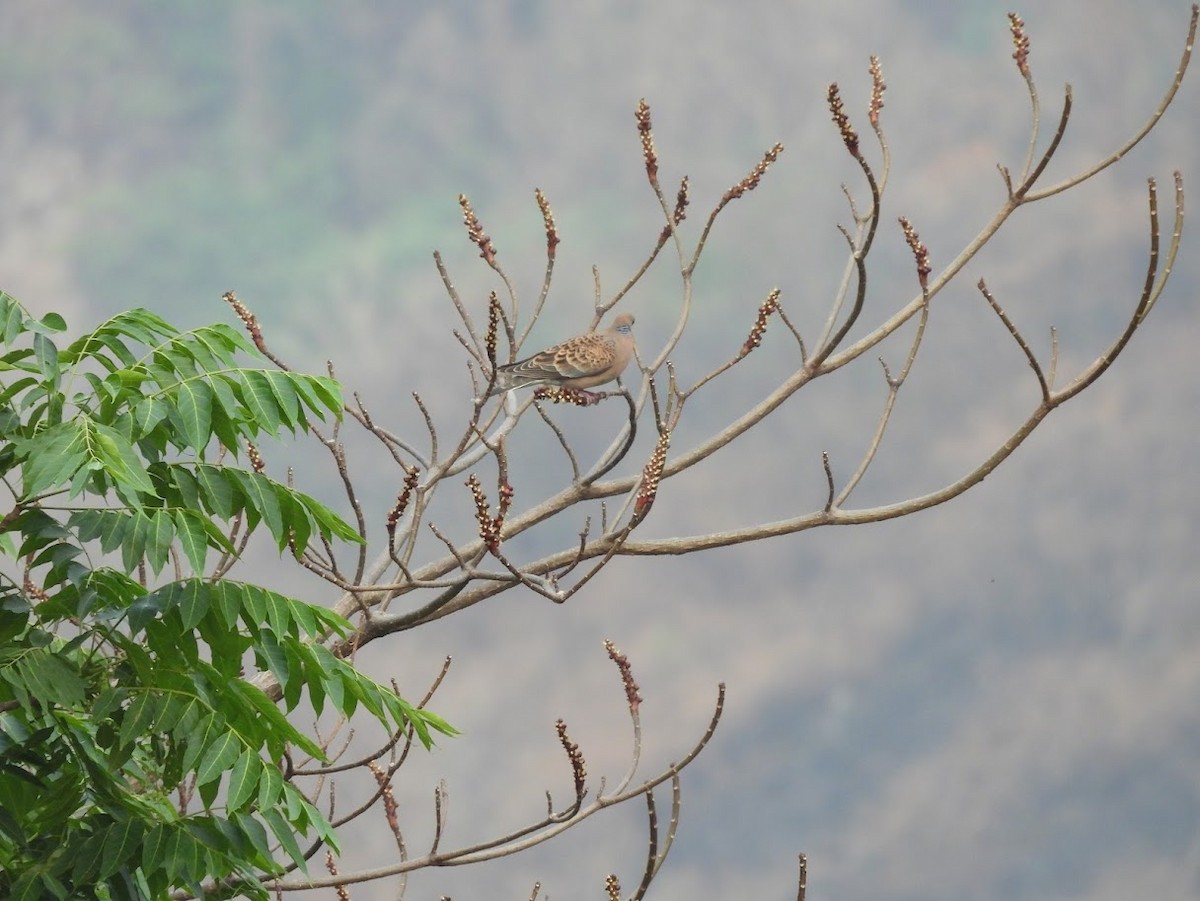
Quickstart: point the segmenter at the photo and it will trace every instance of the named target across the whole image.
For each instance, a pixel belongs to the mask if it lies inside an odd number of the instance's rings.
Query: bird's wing
[[[616,359],[616,343],[612,337],[606,334],[594,333],[576,337],[554,348],[552,367],[556,375],[564,380],[568,380],[600,375],[612,367]]]

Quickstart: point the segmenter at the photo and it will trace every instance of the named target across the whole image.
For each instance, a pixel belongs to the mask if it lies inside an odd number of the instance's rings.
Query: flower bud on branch
[[[412,491],[416,488],[419,476],[419,469],[414,465],[408,466],[402,489],[398,496],[395,504],[389,513],[386,522],[386,527],[390,538],[394,535],[396,526],[406,510],[411,498]]]
[[[633,677],[631,664],[626,656],[622,654],[612,641],[605,639],[604,646],[610,658],[617,666],[619,670],[630,710],[635,713],[643,700],[640,695],[639,688]]]
[[[570,740],[567,731],[565,720],[558,719],[555,724],[555,729],[561,744],[569,759],[573,773],[576,796],[577,800],[581,800],[585,792],[587,771],[585,761],[578,745]]]
[[[670,431],[663,431],[660,435],[657,445],[643,471],[642,484],[635,501],[632,519],[633,524],[640,522],[648,513],[654,501],[665,464],[667,452],[670,444]]]
[[[775,162],[784,149],[783,143],[777,143],[768,150],[747,176],[727,191],[722,200],[722,204],[741,197],[746,193],[755,189],[771,164]]]
[[[1025,24],[1022,18],[1015,13],[1008,13],[1014,48],[1013,58],[1016,62],[1021,75],[1027,80],[1032,76],[1029,65],[1030,41],[1024,29]]]
[[[928,286],[928,277],[931,272],[928,248],[920,241],[918,234],[909,221],[904,217],[898,217],[901,225],[906,242],[913,254],[917,265],[918,280],[923,292]]]
[[[760,305],[756,320],[742,348],[740,355],[742,358],[759,346],[766,331],[769,317],[778,310],[779,306],[778,302],[781,291],[777,288],[772,290],[767,299]]]
[[[247,455],[252,468],[257,473],[261,474],[265,469],[265,462],[262,457],[255,444],[251,442],[247,442]]]
[[[234,291],[227,291],[223,296],[223,300],[230,304],[238,318],[242,321],[253,342],[260,352],[266,353],[265,340],[262,333],[261,327],[255,315],[237,297]]]
[[[554,259],[556,254],[556,247],[560,242],[552,210],[547,199],[541,189],[535,189],[535,196],[544,221],[547,244],[547,255],[549,259]]]
[[[494,265],[496,260],[496,252],[491,239],[485,232],[469,200],[465,194],[460,194],[458,200],[463,212],[464,222],[467,228],[469,239],[480,248],[482,258],[490,265]]]
[[[373,760],[366,764],[372,773],[379,788],[380,797],[384,805],[385,818],[394,835],[399,835],[400,829],[397,814],[397,806],[390,777],[385,770]]]
[[[883,94],[886,89],[886,85],[883,78],[880,60],[877,56],[871,55],[870,60],[869,72],[872,79],[872,89],[869,107],[869,120],[872,127],[877,129],[879,125],[880,113],[884,106]]]
[[[485,348],[490,365],[494,371],[496,367],[497,351],[497,339],[501,308],[500,302],[496,292],[492,291],[489,296],[488,317],[488,325],[485,340]]]
[[[510,507],[514,494],[512,487],[506,482],[500,483],[498,511],[495,517],[491,516],[488,502],[477,476],[472,473],[466,483],[473,495],[475,506],[475,515],[479,528],[479,535],[485,546],[494,554],[499,553],[501,533],[506,515]]]
[[[859,145],[859,138],[857,133],[851,125],[843,103],[837,83],[831,83],[828,88],[827,97],[829,106],[833,120],[849,153],[857,160],[862,160]]]
[[[657,156],[653,141],[650,108],[644,98],[639,101],[635,116],[639,133],[641,137],[642,149],[646,172],[651,185],[658,185],[658,169]]]
[[[686,209],[689,203],[689,179],[686,175],[681,180],[680,187],[677,193],[676,203],[673,213],[673,220],[676,225],[682,224],[686,217]]]

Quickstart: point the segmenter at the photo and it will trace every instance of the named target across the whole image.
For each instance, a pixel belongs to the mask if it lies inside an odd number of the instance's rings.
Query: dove
[[[632,327],[635,320],[632,314],[624,313],[615,317],[609,329],[576,336],[522,360],[498,367],[495,382],[488,396],[531,385],[542,385],[572,389],[586,389],[609,382],[620,376],[633,356],[634,346]]]

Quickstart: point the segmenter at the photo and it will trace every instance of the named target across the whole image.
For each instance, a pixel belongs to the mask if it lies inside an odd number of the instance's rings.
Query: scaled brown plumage
[[[530,385],[543,385],[573,389],[588,389],[616,379],[626,368],[633,355],[634,345],[632,326],[635,320],[632,314],[624,313],[616,316],[608,330],[576,336],[517,362],[498,367],[495,382],[488,396]]]

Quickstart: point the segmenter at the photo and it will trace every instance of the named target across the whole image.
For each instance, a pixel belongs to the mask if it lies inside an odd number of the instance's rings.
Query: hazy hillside
[[[1025,151],[1029,100],[1012,64],[1005,4],[874,0],[858,4],[630,2],[106,4],[62,0],[0,7],[0,285],[35,310],[59,309],[78,327],[133,305],[191,324],[229,317],[220,293],[232,288],[259,313],[274,347],[298,365],[321,371],[327,358],[382,418],[402,429],[419,422],[411,391],[452,422],[471,395],[431,251],[441,249],[463,296],[480,311],[495,281],[463,234],[457,194],[469,194],[521,291],[531,298],[541,285],[544,244],[533,188],[548,193],[563,236],[549,308],[533,339],[540,345],[586,325],[595,264],[609,292],[635,271],[662,227],[641,164],[632,110],[641,96],[651,101],[665,183],[690,175],[696,220],[778,140],[788,147],[761,187],[721,219],[699,271],[693,331],[675,363],[692,378],[739,347],[756,306],[774,285],[800,329],[816,334],[843,269],[844,181],[862,194],[824,105],[825,86],[836,79],[864,133],[868,55],[881,56],[888,83],[884,121],[895,159],[864,321],[873,322],[917,292],[895,216],[911,217],[940,267],[977,233],[1004,198],[996,162],[1018,168]],[[565,716],[596,777],[624,772],[628,740],[619,687],[600,643],[610,637],[632,658],[645,693],[647,771],[679,756],[703,730],[720,679],[730,686],[726,717],[712,745],[684,777],[683,828],[651,898],[793,898],[796,851],[811,856],[810,899],[1118,900],[1200,898],[1200,478],[1196,346],[1200,333],[1196,212],[1172,285],[1123,360],[972,494],[908,521],[802,535],[692,558],[619,561],[563,609],[515,593],[370,652],[364,663],[418,695],[448,653],[456,663],[435,708],[466,734],[411,766],[401,801],[413,849],[429,839],[435,779],[447,777],[453,799],[448,843],[467,844],[540,815],[546,787],[565,792],[569,778],[551,724]],[[1065,374],[1099,353],[1135,303],[1145,273],[1145,177],[1168,189],[1176,167],[1200,203],[1200,66],[1158,130],[1116,169],[1052,206],[1026,211],[936,304],[926,345],[859,505],[890,502],[954,480],[998,443],[1038,397],[1025,361],[972,286],[983,275],[1044,354],[1057,325]],[[1097,161],[1142,124],[1168,85],[1183,43],[1189,4],[1063,1],[1024,9],[1048,127],[1058,117],[1063,82],[1074,85],[1075,114],[1051,180]],[[788,406],[758,437],[664,494],[643,534],[670,536],[784,517],[823,502],[822,450],[842,479],[854,470],[885,397],[877,363],[870,361]],[[559,843],[493,867],[419,874],[406,897],[525,898],[538,879],[552,898],[601,897],[606,872],[636,886],[644,853],[643,810],[602,815]],[[679,449],[728,421],[790,366],[785,345],[768,342],[675,438]],[[673,324],[680,289],[667,260],[627,300],[644,346],[660,344]],[[540,497],[554,473],[536,432],[515,436],[517,495]],[[604,408],[563,414],[583,445],[600,447],[618,414]],[[391,839],[363,828],[342,868],[381,863]],[[358,900],[394,897],[394,886],[359,887]],[[380,508],[391,500],[396,474],[381,471]],[[321,599],[322,586],[294,575],[290,587]],[[893,365],[904,357],[903,339],[883,351]]]

